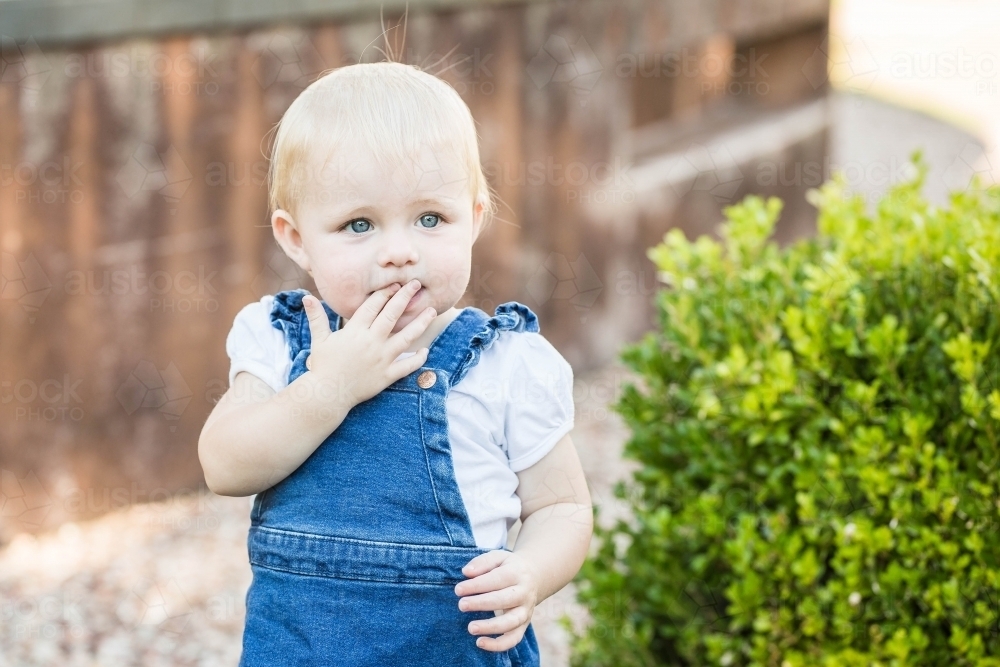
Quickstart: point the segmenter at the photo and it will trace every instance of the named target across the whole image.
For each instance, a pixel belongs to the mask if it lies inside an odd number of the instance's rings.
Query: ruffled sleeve
[[[237,373],[245,371],[257,376],[277,392],[286,387],[290,360],[288,349],[282,331],[273,327],[270,318],[273,297],[267,294],[257,302],[250,303],[237,314],[226,341],[226,350],[231,362],[229,373],[229,386],[233,385]]]
[[[278,292],[273,297],[269,311],[269,320],[272,327],[283,332],[286,340],[298,339],[298,324],[301,319],[301,315],[304,310],[303,297],[309,292],[303,288]]]
[[[468,370],[477,364],[483,351],[489,349],[503,331],[526,332],[539,332],[539,327],[537,317],[527,306],[516,301],[512,301],[498,305],[495,310],[495,315],[486,321],[482,330],[475,335],[470,342],[470,349],[465,359],[457,370],[451,384],[456,384],[467,374]]]
[[[306,361],[311,351],[311,333],[303,302],[304,295],[310,294],[307,290],[301,288],[279,292],[275,295],[270,314],[271,326],[283,334],[283,338],[287,343],[286,347],[287,355],[291,360],[287,377],[297,377],[306,371]],[[325,302],[321,300],[332,330],[338,330],[341,318]]]

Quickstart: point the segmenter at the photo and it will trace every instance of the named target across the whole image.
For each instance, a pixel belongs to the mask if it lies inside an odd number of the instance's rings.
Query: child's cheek
[[[363,304],[367,297],[367,291],[363,282],[356,272],[322,273],[322,279],[317,275],[316,284],[323,299],[334,311],[350,318],[356,310]]]
[[[458,300],[467,290],[469,286],[470,268],[469,263],[457,263],[454,257],[447,257],[437,263],[438,268],[428,274],[427,282],[429,290],[429,295],[442,304],[439,309],[450,307],[451,303]],[[483,291],[481,284],[479,291]]]
[[[369,285],[361,271],[354,269],[350,269],[332,267],[327,273],[332,293],[335,292],[338,298],[359,298],[372,290],[377,286]]]

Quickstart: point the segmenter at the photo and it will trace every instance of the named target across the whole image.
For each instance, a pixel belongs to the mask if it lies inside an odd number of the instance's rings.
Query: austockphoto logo
[[[993,186],[1000,182],[1000,152],[995,151],[985,152],[981,146],[971,143],[967,143],[959,154],[945,170],[943,174],[943,179],[949,190],[968,190],[973,187],[973,183],[978,180],[980,186]]]
[[[201,493],[194,489],[184,488],[173,490],[162,487],[145,488],[133,481],[129,487],[72,488],[62,499],[61,506],[66,514],[80,516],[91,516],[95,514],[134,508],[139,510],[145,523],[176,523],[185,517],[194,525],[216,528],[220,525],[219,515],[222,509],[219,504],[219,497],[211,493]]]
[[[186,408],[193,395],[192,391],[173,362],[169,363],[162,371],[157,369],[154,363],[148,360],[141,360],[126,380],[118,389],[115,395],[117,399],[130,416],[139,410],[150,408],[158,410],[168,422],[176,422]],[[171,432],[176,431],[176,423],[170,425]]]
[[[960,47],[953,51],[925,51],[897,52],[893,54],[890,64],[890,74],[895,79],[928,79],[932,78],[991,79],[997,76],[1000,66],[1000,55],[990,51],[972,53]]]
[[[893,157],[888,161],[849,161],[841,163],[834,162],[830,156],[826,156],[823,161],[762,161],[756,167],[756,185],[764,187],[782,186],[791,187],[818,187],[831,178],[834,173],[841,173],[847,186],[885,187],[911,179],[914,175],[915,168],[911,162]]]
[[[689,78],[701,80],[701,92],[729,93],[734,95],[754,93],[762,96],[770,91],[770,85],[765,80],[769,76],[763,65],[769,54],[760,54],[752,47],[746,53],[698,52],[685,47],[679,51],[666,53],[624,53],[617,56],[615,67],[615,75],[620,78]]]
[[[441,156],[430,151],[406,156],[402,161],[395,163],[386,185],[391,185],[400,196],[410,196],[421,189],[429,189],[442,194],[452,193],[456,194],[466,190],[471,177],[466,171],[446,161],[442,161]]]
[[[633,618],[636,605],[634,598],[617,589],[613,594],[605,595],[590,599],[587,606],[591,617],[596,619],[589,632],[599,638],[619,636],[629,640],[635,636],[634,626],[628,621]]]
[[[477,47],[468,53],[453,51],[442,54],[433,51],[428,54],[421,54],[411,47],[406,47],[401,63],[419,63],[420,68],[433,74],[453,73],[456,77],[448,83],[461,95],[474,94],[491,95],[495,92],[494,75],[488,64],[493,57],[494,53],[486,53]],[[346,62],[360,62],[360,55],[351,60]]]
[[[51,378],[40,381],[26,378],[16,380],[0,379],[0,404],[12,409],[14,421],[41,421],[48,422],[65,421],[80,422],[85,415],[82,407],[83,402],[77,391],[83,379],[72,379],[67,373],[61,378]]]
[[[312,196],[311,202],[322,203],[329,203],[348,192],[357,190],[358,185],[352,171],[352,165],[341,159],[329,161],[319,169],[310,164],[300,163],[293,164],[284,174],[284,178],[291,192],[291,196],[297,201],[305,196]],[[240,168],[235,165],[225,166],[220,163],[212,163],[206,174],[206,183],[212,187],[232,183],[234,179],[240,179]],[[255,164],[249,166],[252,179],[256,179],[260,173],[261,167]],[[266,179],[268,162],[261,162]],[[422,171],[418,165],[417,170]]]
[[[311,40],[302,32],[291,32],[252,38],[249,43],[250,47],[259,53],[250,70],[263,90],[278,84],[287,84],[303,88],[326,68],[323,59]]]
[[[580,315],[581,322],[585,322],[590,309],[594,305],[604,285],[593,268],[582,252],[574,261],[559,253],[550,253],[545,260],[537,268],[526,284],[526,289],[538,305],[543,305],[551,300],[565,300],[571,303]]]
[[[74,594],[64,590],[38,595],[6,595],[0,598],[0,626],[5,629],[5,637],[27,640],[43,639],[50,641],[58,641],[66,638],[67,634],[78,639],[87,635],[83,598],[79,593]]]
[[[161,582],[145,579],[137,582],[116,606],[115,613],[119,620],[126,628],[134,630],[141,625],[161,626],[158,632],[168,635],[179,636],[187,627],[193,616],[193,606],[176,580],[172,578],[165,582]]]
[[[499,186],[542,186],[562,188],[568,201],[579,201],[583,203],[632,203],[635,199],[635,183],[629,173],[633,163],[625,163],[619,155],[611,161],[599,161],[592,163],[577,161],[563,163],[555,161],[550,155],[544,160],[513,163],[497,161],[487,161],[483,163],[484,173],[492,184]]]
[[[606,375],[589,378],[578,378],[574,377],[572,394],[578,417],[600,421],[604,421],[614,414],[613,408],[608,407],[622,395],[625,384],[633,381],[633,376],[617,372]]]
[[[30,323],[34,323],[39,309],[52,289],[52,285],[37,259],[30,253],[22,260],[11,253],[3,252],[0,256],[0,299],[17,300],[27,315]]]
[[[683,197],[693,192],[706,194],[718,203],[727,203],[732,201],[744,181],[744,175],[735,159],[726,146],[720,144],[710,145],[693,143],[680,155],[674,158],[666,169],[672,189],[678,198]]]
[[[36,528],[41,527],[53,504],[52,499],[42,485],[34,471],[30,470],[24,475],[20,476],[12,470],[0,469],[0,516],[4,517],[5,521],[17,523],[25,527]]]
[[[342,206],[351,206],[360,207],[362,199],[359,193],[354,190],[347,190],[343,191],[325,187],[294,187],[289,192],[289,199],[299,206],[307,205],[329,205],[335,203]]]
[[[216,161],[208,163],[205,172],[205,184],[210,187],[241,187],[249,185],[260,187],[266,183],[268,171],[268,162],[260,160],[260,161],[238,163]]]
[[[850,89],[864,91],[871,87],[879,72],[879,66],[867,45],[861,38],[845,38],[835,34],[829,34],[805,62],[800,70],[815,90],[832,80]]]
[[[72,161],[69,155],[64,155],[61,159],[38,162],[24,161],[17,163],[0,163],[0,187],[13,189],[15,202],[19,204],[63,204],[68,202],[79,203],[84,200],[83,181],[79,173],[84,163]]]
[[[581,36],[572,45],[566,38],[559,35],[549,35],[545,42],[527,66],[527,74],[538,89],[542,89],[554,83],[566,83],[579,97],[578,101],[581,106],[586,106],[588,96],[596,86],[603,72],[603,67],[589,43]]]
[[[161,195],[169,205],[170,214],[176,213],[176,205],[194,178],[192,174],[174,146],[170,145],[165,152],[159,153],[153,144],[140,143],[126,162],[117,173],[115,179],[128,199],[132,199],[143,192],[155,192]]]
[[[170,94],[200,94],[213,95],[219,92],[218,75],[214,65],[219,55],[206,48],[197,48],[177,54],[172,54],[138,46],[133,46],[125,50],[98,50],[67,55],[63,70],[67,78],[109,79],[129,77],[140,81],[152,91]],[[170,80],[176,77],[176,83]]]
[[[41,89],[51,74],[52,68],[50,63],[34,39],[30,38],[20,42],[8,36],[0,35],[0,83],[14,83],[27,90],[36,91]]]
[[[617,296],[624,297],[639,296],[645,298],[656,293],[661,286],[658,271],[651,269],[641,269],[637,271],[623,269],[616,272],[614,276],[614,292]]]
[[[214,312],[219,309],[218,292],[213,283],[218,271],[207,271],[204,266],[198,266],[197,271],[183,270],[172,272],[160,270],[146,274],[141,265],[131,265],[127,268],[108,270],[72,270],[67,273],[64,284],[65,293],[70,296],[117,296],[126,295],[149,296],[150,312],[176,312],[181,313],[204,312]]]
[[[304,287],[310,280],[308,274],[304,271],[280,249],[276,249],[271,252],[265,265],[254,277],[250,283],[251,293],[258,299],[263,296],[283,291]]]
[[[287,405],[294,416],[318,416],[327,420],[333,416],[332,408],[321,408],[314,410],[312,406],[318,403],[331,404],[338,401],[343,397],[353,395],[353,391],[357,385],[358,377],[347,374],[339,374],[335,376],[325,376],[309,385],[290,384],[283,392],[273,396],[275,401]],[[228,380],[216,378],[208,381],[205,386],[205,401],[215,404],[227,390],[232,389],[233,398],[256,400],[267,398],[269,394],[255,386],[242,391],[229,387]]]

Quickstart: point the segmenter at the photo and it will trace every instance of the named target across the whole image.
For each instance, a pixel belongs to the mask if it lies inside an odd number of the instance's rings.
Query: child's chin
[[[413,319],[412,317],[407,315],[402,315],[396,322],[392,329],[391,334],[396,334],[407,326]]]

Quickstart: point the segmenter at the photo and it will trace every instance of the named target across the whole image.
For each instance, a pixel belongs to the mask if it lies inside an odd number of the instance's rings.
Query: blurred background
[[[786,204],[776,235],[782,244],[814,233],[816,213],[804,195],[838,170],[869,202],[911,173],[910,154],[920,148],[931,168],[925,192],[937,204],[976,176],[988,184],[1000,179],[1000,4],[978,0],[841,0],[458,0],[261,2],[257,1],[5,0],[0,2],[0,610],[0,665],[235,665],[239,658],[245,594],[250,578],[245,542],[252,498],[223,498],[206,491],[197,455],[197,437],[210,410],[229,385],[224,340],[238,310],[268,293],[312,285],[272,240],[266,205],[267,135],[296,95],[325,69],[383,59],[387,50],[448,80],[468,103],[479,126],[483,164],[501,203],[498,219],[477,242],[465,305],[488,311],[508,300],[522,301],[539,315],[542,332],[574,366],[577,424],[573,433],[595,500],[612,520],[617,508],[610,486],[631,469],[620,453],[627,434],[609,406],[630,374],[617,362],[618,349],[654,326],[657,275],[645,252],[675,226],[692,236],[714,233],[724,208],[751,193],[779,196]],[[570,586],[538,607],[534,618],[546,665],[567,665],[569,651],[559,617],[587,623]]]

